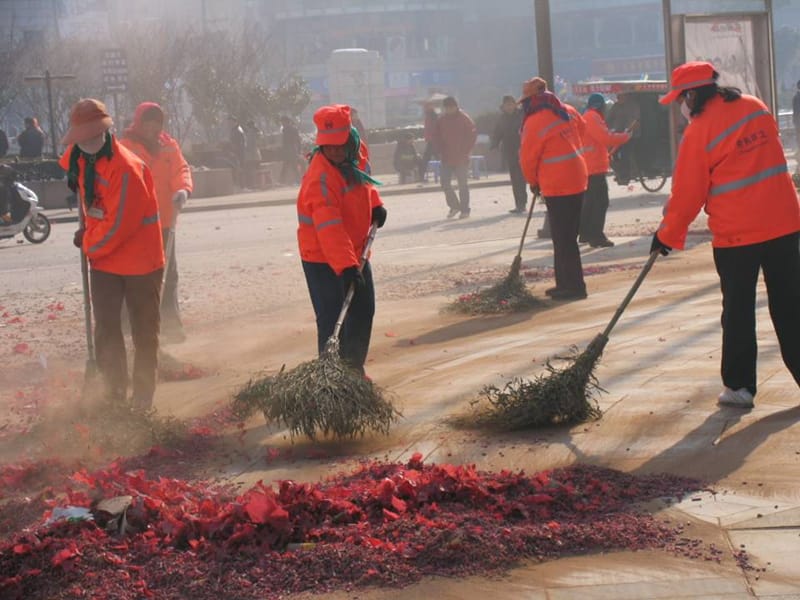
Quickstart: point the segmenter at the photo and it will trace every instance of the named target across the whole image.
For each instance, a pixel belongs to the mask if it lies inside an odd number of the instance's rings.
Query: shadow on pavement
[[[529,320],[536,314],[543,311],[540,309],[506,315],[476,317],[450,324],[413,338],[414,345],[441,343],[451,341],[455,339],[477,335],[501,328],[515,325]],[[394,346],[408,346],[412,340],[404,339],[397,342]],[[552,306],[544,305],[543,308],[552,308]]]
[[[730,435],[725,434],[749,413],[740,409],[720,407],[706,418],[702,423],[668,448],[651,458],[633,472],[637,474],[668,471],[709,480],[720,480],[731,474],[742,466],[750,454],[771,436],[796,424],[800,419],[800,406],[782,410],[756,420]]]

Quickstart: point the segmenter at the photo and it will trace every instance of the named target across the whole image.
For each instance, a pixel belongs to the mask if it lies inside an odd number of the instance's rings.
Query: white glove
[[[176,209],[180,211],[184,206],[188,198],[188,193],[185,189],[181,189],[176,192],[173,196],[172,201]]]

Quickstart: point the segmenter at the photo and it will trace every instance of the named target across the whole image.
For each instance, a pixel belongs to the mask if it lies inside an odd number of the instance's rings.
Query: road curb
[[[294,205],[297,198],[293,197],[270,200],[233,201],[220,204],[193,205],[190,201],[181,212],[186,213],[209,212],[247,208]],[[429,186],[400,189],[385,188],[381,190],[381,197],[387,197],[440,191],[441,187]],[[506,186],[510,185],[509,180],[488,180],[482,181],[470,182],[469,187],[473,189]],[[44,212],[52,223],[72,223],[78,221],[77,210],[67,214],[62,214],[51,216]]]

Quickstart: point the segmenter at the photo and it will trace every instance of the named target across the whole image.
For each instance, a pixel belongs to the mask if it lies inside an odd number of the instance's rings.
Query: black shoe
[[[586,299],[588,296],[586,290],[555,289],[549,296],[554,300],[575,300]]]
[[[470,217],[470,211],[462,211],[460,215],[459,214],[459,219],[464,220],[462,219],[466,219]]]
[[[590,243],[589,240],[583,237],[579,237],[578,239],[578,243],[581,244],[586,244]]]
[[[550,297],[555,293],[559,291],[559,288],[554,286],[545,290],[545,295],[549,297]]]
[[[615,243],[606,237],[602,239],[589,242],[591,248],[601,248],[614,247]]]
[[[447,219],[451,219],[455,217],[460,211],[457,209],[451,208],[448,213],[447,215]]]

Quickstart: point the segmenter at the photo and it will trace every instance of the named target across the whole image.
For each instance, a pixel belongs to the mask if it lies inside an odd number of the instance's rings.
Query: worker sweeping
[[[71,110],[68,130],[62,141],[67,148],[59,163],[67,173],[69,187],[79,195],[84,223],[75,233],[73,241],[88,260],[91,268],[90,294],[95,323],[94,340],[97,366],[103,377],[108,400],[120,404],[127,399],[128,371],[121,321],[121,306],[124,298],[129,310],[135,355],[132,378],[133,408],[144,410],[151,408],[155,389],[159,327],[159,303],[163,269],[165,262],[157,200],[150,171],[138,157],[122,146],[110,132],[112,121],[103,103],[94,99],[82,99]]]
[[[126,129],[119,143],[132,151],[147,164],[153,176],[162,228],[162,236],[165,249],[169,253],[161,299],[161,342],[181,342],[185,340],[184,330],[180,316],[178,297],[178,271],[174,237],[178,216],[193,189],[191,170],[176,140],[164,131],[165,116],[161,106],[152,102],[143,102],[136,108],[132,125]]]
[[[580,219],[579,242],[588,244],[593,248],[613,247],[614,243],[604,233],[606,215],[609,205],[609,195],[607,181],[607,174],[610,166],[609,151],[613,148],[621,146],[630,140],[631,132],[611,133],[605,121],[606,102],[603,95],[595,92],[589,96],[583,118],[587,128],[584,137],[584,157],[588,172],[588,187],[584,196]]]
[[[555,300],[579,300],[587,297],[579,249],[577,240],[582,202],[588,179],[586,165],[581,155],[583,150],[580,131],[584,126],[579,114],[565,105],[552,93],[546,90],[546,85],[543,79],[536,77],[523,84],[522,107],[525,114],[521,136],[520,165],[527,181],[534,190],[540,191],[545,200],[553,242],[556,286],[544,292]]]
[[[371,267],[368,259],[360,268],[360,258],[372,223],[382,228],[388,214],[368,173],[367,152],[352,124],[350,107],[345,104],[321,107],[313,116],[317,128],[316,145],[298,195],[297,210],[299,223],[297,234],[303,269],[316,318],[319,354],[323,353],[327,341],[332,334],[347,291],[353,285],[355,292],[341,332],[341,356],[347,364],[363,374],[370,342],[375,306],[375,294]]]
[[[383,393],[365,374],[364,367],[369,347],[375,306],[375,296],[369,254],[377,229],[385,223],[387,213],[369,174],[369,153],[352,123],[350,107],[344,104],[321,107],[313,117],[317,128],[316,145],[310,156],[310,165],[303,179],[297,200],[298,240],[303,268],[316,318],[319,358],[305,362],[288,371],[283,366],[277,374],[250,380],[233,398],[232,411],[238,418],[247,419],[253,412],[262,411],[268,424],[278,423],[288,427],[290,436],[302,434],[312,439],[321,434],[339,439],[353,438],[374,430],[388,435],[390,425],[401,415]]]
[[[722,290],[722,349],[721,372],[724,388],[718,399],[720,405],[751,409],[756,391],[756,288],[759,272],[763,272],[771,317],[778,339],[783,360],[800,386],[800,253],[798,246],[800,227],[800,206],[788,169],[776,122],[763,102],[736,89],[718,86],[718,74],[711,63],[698,61],[683,64],[672,71],[671,91],[659,101],[663,104],[679,102],[681,114],[690,122],[684,132],[673,175],[672,191],[661,223],[653,238],[651,251],[666,255],[674,248],[684,248],[688,228],[702,207],[708,215],[708,226],[712,233],[713,255]]]

